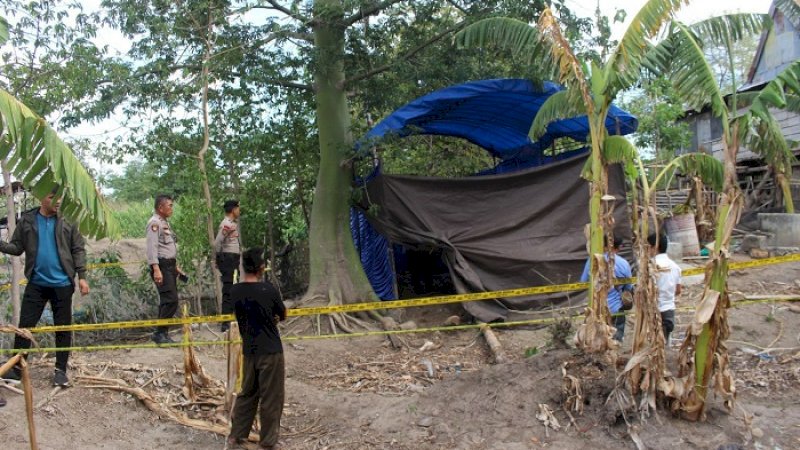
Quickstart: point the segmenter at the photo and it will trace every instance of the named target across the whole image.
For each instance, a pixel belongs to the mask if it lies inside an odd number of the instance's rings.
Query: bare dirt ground
[[[381,337],[286,342],[287,392],[281,442],[284,449],[534,449],[538,448],[612,450],[635,448],[624,421],[605,403],[615,372],[582,359],[572,350],[559,350],[549,347],[551,336],[547,329],[500,329],[496,332],[511,362],[493,366],[487,346],[477,330],[406,335],[404,348],[395,350]],[[692,423],[673,416],[663,408],[639,427],[640,438],[652,449],[715,449],[720,448],[791,449],[800,447],[800,314],[789,310],[789,303],[774,303],[730,309],[732,363],[737,382],[737,410],[728,414],[719,399],[711,399],[706,422]],[[78,381],[49,400],[52,359],[48,358],[33,365],[35,417],[40,449],[185,449],[224,448],[224,437],[191,428],[160,418],[129,395],[101,389],[91,389]],[[178,349],[138,349],[74,354],[72,373],[135,376],[107,368],[109,362],[164,374],[155,385],[165,388],[182,385],[182,352]],[[800,294],[800,262],[734,272],[729,285],[737,295]],[[28,449],[23,397],[3,390],[9,404],[0,410],[0,439],[3,449]],[[584,377],[585,411],[572,422],[563,410],[561,363],[573,360]],[[196,351],[208,374],[222,380],[226,362],[222,347],[202,347]],[[458,308],[437,307],[405,311],[405,319],[412,318],[421,326],[438,325]],[[675,370],[674,360],[690,314],[679,313],[675,339],[668,351],[670,369]],[[546,430],[536,417],[540,404],[548,404],[562,428]],[[284,328],[284,335],[312,332],[312,327],[297,321]],[[690,305],[699,295],[699,285],[685,291],[678,306]],[[197,338],[215,338],[207,328],[200,327]],[[745,426],[743,410],[752,415],[752,426]],[[621,355],[629,350],[630,326]],[[766,347],[778,349],[765,354],[756,354]]]

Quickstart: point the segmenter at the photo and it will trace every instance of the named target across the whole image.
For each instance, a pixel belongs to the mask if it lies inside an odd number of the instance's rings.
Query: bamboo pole
[[[38,450],[38,445],[37,444],[33,410],[34,406],[32,390],[33,391],[29,370],[29,367],[25,359],[20,357],[18,355],[22,373],[22,382],[23,386],[27,420],[29,433],[30,444],[31,450]]]

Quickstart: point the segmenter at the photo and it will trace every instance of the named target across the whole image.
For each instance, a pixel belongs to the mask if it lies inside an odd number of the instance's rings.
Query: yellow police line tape
[[[318,307],[293,308],[287,311],[287,316],[291,317],[356,312],[458,303],[493,299],[583,290],[590,286],[587,282],[542,286],[465,294],[459,294],[403,300],[368,302]],[[229,322],[235,320],[232,314],[166,319],[156,319],[90,324],[82,324],[38,327],[29,329],[34,333],[65,331],[92,331],[181,325],[185,324],[200,323]],[[800,261],[800,253],[753,261],[730,263],[729,270],[735,270],[796,261]],[[703,274],[706,268],[696,268],[683,271],[682,276]],[[635,282],[635,278],[617,280],[614,284],[625,284]]]
[[[370,311],[375,310],[427,306],[485,300],[500,298],[583,290],[589,288],[589,283],[580,282],[557,285],[541,286],[465,294],[460,294],[404,300],[369,302],[318,307],[309,307],[290,309],[287,313],[288,317]],[[206,316],[183,318],[142,320],[94,324],[83,324],[60,326],[51,326],[32,328],[31,331],[36,333],[62,331],[92,331],[163,326],[170,326],[197,323],[229,322],[235,320],[232,314],[226,315]],[[800,261],[800,254],[789,255],[748,262],[731,263],[729,267],[733,270],[755,267],[794,261]],[[688,269],[682,273],[685,277],[704,273],[704,268]],[[625,284],[635,282],[635,278],[617,280],[614,284]]]
[[[477,329],[484,327],[499,328],[529,325],[541,325],[553,323],[564,319],[556,317],[505,322],[444,326],[410,329],[370,331],[341,334],[307,335],[282,337],[281,340],[285,342],[308,340],[318,340],[406,334]],[[83,352],[134,349],[171,348],[236,344],[240,344],[242,340],[216,340],[214,341],[199,341],[179,342],[163,344],[148,343],[142,344],[119,344],[113,345],[58,347],[22,349],[0,349],[0,354],[12,354],[24,352],[33,353],[50,353],[58,351]],[[800,300],[800,295],[795,299],[788,299],[784,298],[749,300],[731,303],[733,308],[758,304],[786,302]],[[578,314],[564,318],[573,322],[581,320],[586,316]],[[694,310],[694,306],[687,306],[676,309],[681,312]],[[615,316],[628,315],[628,311],[611,315]]]
[[[87,270],[93,270],[105,268],[116,267],[120,267],[126,265],[136,265],[141,264],[145,262],[143,259],[142,261],[122,262],[96,263],[91,263],[87,265]],[[12,283],[5,283],[0,285],[0,292],[10,290]],[[21,286],[27,285],[28,281],[26,279],[22,279],[19,283],[20,287]]]

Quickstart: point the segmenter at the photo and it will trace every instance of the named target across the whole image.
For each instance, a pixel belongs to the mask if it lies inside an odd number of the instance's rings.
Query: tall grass
[[[123,238],[144,238],[147,222],[153,214],[153,209],[152,200],[149,199],[137,202],[114,203],[112,206],[114,216],[119,222]]]

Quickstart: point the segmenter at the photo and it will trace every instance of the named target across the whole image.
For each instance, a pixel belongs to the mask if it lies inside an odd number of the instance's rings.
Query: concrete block
[[[761,230],[773,235],[767,239],[767,246],[772,247],[800,247],[800,214],[772,213],[759,213],[758,216]]]

